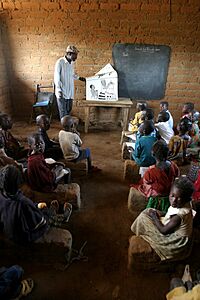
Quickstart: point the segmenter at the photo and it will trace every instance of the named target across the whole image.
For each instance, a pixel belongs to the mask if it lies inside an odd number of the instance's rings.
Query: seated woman
[[[190,203],[194,188],[192,183],[185,177],[181,177],[176,179],[171,189],[169,198],[170,200],[170,206],[165,216],[163,218],[161,212],[155,209],[147,209],[142,212],[133,223],[131,227],[132,232],[137,236],[141,236],[145,241],[149,243],[151,247],[157,254],[161,260],[167,260],[171,259],[174,260],[183,259],[189,255],[191,248],[192,242],[193,220],[192,211]]]
[[[29,199],[25,197],[19,188],[22,183],[22,177],[20,172],[15,166],[9,165],[0,169],[0,222],[3,226],[3,230],[7,238],[17,243],[22,244],[26,244],[30,242],[38,242],[56,243],[63,244],[67,249],[67,254],[69,254],[69,250],[71,250],[72,240],[70,232],[66,230],[59,228],[49,227],[49,218],[48,213],[44,213],[43,211],[38,208],[37,204],[35,204]]]
[[[24,148],[16,138],[11,134],[10,129],[11,129],[13,124],[11,118],[6,114],[0,114],[0,128],[1,126],[0,135],[0,139],[2,142],[4,146],[5,151],[8,156],[14,158],[12,159],[18,160],[24,158],[26,158],[28,153],[28,149],[24,149]]]
[[[163,140],[159,140],[154,143],[152,149],[152,153],[156,161],[156,164],[149,167],[143,176],[142,181],[140,185],[133,185],[133,188],[135,188],[143,194],[148,200],[147,208],[155,208],[160,210],[166,212],[169,206],[169,195],[171,186],[175,179],[180,174],[178,167],[174,163],[167,160],[168,150],[168,146]]]

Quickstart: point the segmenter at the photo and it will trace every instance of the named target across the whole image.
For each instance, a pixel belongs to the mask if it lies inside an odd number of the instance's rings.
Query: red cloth
[[[168,175],[165,171],[158,168],[154,165],[150,166],[143,176],[143,181],[141,185],[139,185],[137,189],[143,193],[146,197],[150,197],[150,196],[154,197],[159,196],[168,196],[170,192],[171,186],[176,177],[179,176],[179,170],[176,164],[172,162],[171,163]]]
[[[56,187],[55,180],[55,176],[53,172],[51,171],[49,167],[45,161],[43,154],[39,153],[40,154],[34,154],[29,156],[28,159],[28,171],[27,169],[28,176],[28,180],[30,187],[34,190],[41,192],[52,192]]]
[[[197,179],[194,183],[195,192],[193,194],[192,198],[196,201],[200,201],[200,172],[199,170]]]

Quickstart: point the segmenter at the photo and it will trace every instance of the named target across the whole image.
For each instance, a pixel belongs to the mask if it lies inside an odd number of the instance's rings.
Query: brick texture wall
[[[7,63],[4,50],[4,40],[2,28],[4,27],[3,22],[0,21],[0,28],[1,26],[0,33],[0,110],[1,112],[5,112],[11,114],[12,114],[11,102],[10,93],[9,83],[7,69]]]
[[[200,0],[172,0],[170,5],[170,0],[98,0],[53,0],[36,0],[32,1],[12,0],[1,0],[0,5],[0,17],[5,23],[2,30],[6,40],[0,48],[0,52],[4,52],[3,58],[0,59],[0,110],[4,109],[7,101],[8,87],[5,74],[9,75],[10,91],[13,110],[16,117],[25,118],[30,114],[30,110],[33,99],[34,87],[36,83],[46,84],[52,82],[55,61],[64,54],[67,44],[75,44],[80,51],[76,66],[77,73],[83,76],[92,76],[106,64],[112,61],[112,47],[115,42],[128,43],[141,43],[169,45],[172,51],[166,88],[166,94],[164,100],[168,101],[176,121],[180,118],[182,103],[189,101],[194,102],[196,109],[200,110],[200,21]],[[84,119],[83,108],[79,107],[81,99],[85,98],[85,91],[83,82],[77,82],[75,87],[76,91],[76,100],[74,104],[74,113]],[[118,112],[114,109],[103,110],[98,114],[92,113],[93,122],[98,118],[103,121],[110,120],[116,121]],[[154,108],[157,115],[158,109],[158,101],[150,101],[150,106]],[[7,70],[5,70],[5,61],[7,61]]]

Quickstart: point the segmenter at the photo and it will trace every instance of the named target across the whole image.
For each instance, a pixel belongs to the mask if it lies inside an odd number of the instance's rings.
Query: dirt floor
[[[63,261],[60,251],[54,250],[48,246],[44,249],[25,249],[20,250],[21,255],[14,251],[1,251],[0,259],[2,265],[19,264],[25,269],[25,277],[32,277],[36,283],[33,292],[26,299],[49,300],[65,299],[78,300],[107,300],[111,299],[130,300],[137,300],[146,299],[150,300],[161,299],[165,299],[165,295],[168,290],[170,279],[175,273],[169,272],[164,272],[136,271],[132,273],[127,271],[127,258],[128,240],[131,235],[130,227],[133,219],[127,208],[127,199],[130,185],[122,180],[123,170],[123,162],[121,159],[121,147],[119,143],[121,132],[120,128],[110,131],[105,130],[92,130],[87,134],[81,134],[85,146],[90,147],[94,164],[101,168],[103,172],[86,177],[79,176],[72,181],[79,183],[81,188],[82,207],[80,211],[74,212],[67,227],[72,234],[73,238],[73,247],[78,250],[86,240],[87,244],[84,250],[84,254],[88,256],[88,261],[82,261],[74,262],[66,271],[61,271],[57,265]],[[21,123],[17,123],[11,132],[23,139],[31,132],[35,131],[36,127]],[[58,122],[54,122],[48,134],[52,137],[56,137],[61,125]],[[176,274],[181,275],[184,265],[180,265],[176,270]]]

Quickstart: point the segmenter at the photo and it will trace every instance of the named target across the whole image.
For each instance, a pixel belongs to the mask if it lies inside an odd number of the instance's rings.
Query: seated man
[[[50,127],[50,122],[48,117],[44,114],[40,115],[38,115],[36,119],[36,123],[38,127],[38,131],[41,135],[44,141],[45,145],[44,157],[46,158],[50,157],[56,160],[61,159],[63,158],[63,154],[61,149],[59,143],[56,142],[50,139],[47,133]]]

